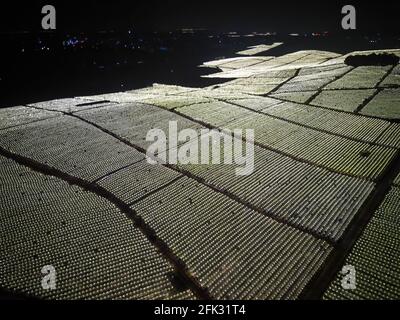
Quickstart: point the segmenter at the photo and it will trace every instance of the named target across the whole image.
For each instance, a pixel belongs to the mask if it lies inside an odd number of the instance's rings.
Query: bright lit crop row
[[[294,81],[292,80],[288,82],[279,88],[276,92],[277,93],[293,92],[298,91],[298,92],[307,91],[312,91],[317,90],[331,82],[334,78],[332,77],[330,78],[317,78],[311,81]]]
[[[393,87],[400,86],[400,64],[398,64],[393,70],[383,81],[380,86],[383,87]]]
[[[255,152],[255,170],[253,174],[247,177],[237,177],[232,167],[228,165],[192,166],[179,166],[184,170],[204,179],[209,183],[231,193],[263,210],[267,213],[328,237],[337,240],[348,225],[375,185],[367,181],[333,173],[277,154],[273,152],[256,147]]]
[[[372,219],[367,226],[362,235],[357,241],[355,246],[344,265],[354,265],[356,272],[356,290],[344,290],[341,286],[341,280],[342,276],[338,275],[325,294],[325,299],[398,299],[400,296],[400,270],[399,265],[400,253],[398,244],[400,240],[400,221],[398,214],[400,207],[400,187],[393,186],[380,207],[374,214]]]
[[[400,186],[400,172],[399,175],[395,178],[394,183],[395,185]]]
[[[12,127],[19,126],[32,122],[38,121],[50,118],[59,116],[59,114],[47,111],[44,111],[21,106],[9,108],[0,108],[0,130]]]
[[[385,89],[376,96],[362,109],[361,113],[367,115],[375,116],[384,118],[395,119],[399,119],[400,117],[399,105],[400,101],[400,89]]]
[[[173,96],[164,96],[142,100],[141,102],[150,104],[158,106],[167,109],[174,109],[194,104],[204,103],[211,102],[211,99],[207,98],[192,96],[181,96],[175,95]]]
[[[197,123],[193,122],[168,111],[155,106],[138,103],[132,103],[112,106],[95,110],[91,110],[77,113],[79,116],[96,124],[112,132],[134,144],[145,149],[146,149],[153,143],[146,141],[146,136],[151,129],[158,129],[168,133],[169,129],[169,125],[171,121],[176,121],[179,129],[198,129],[203,127]]]
[[[64,99],[60,99],[42,102],[36,103],[31,104],[32,106],[45,109],[64,112],[75,112],[84,110],[89,109],[103,107],[112,104],[104,99],[95,100],[97,99],[83,98],[66,98]]]
[[[287,102],[279,104],[279,100],[273,100],[266,98],[258,98],[254,99],[243,99],[234,102],[245,107],[261,111],[267,115],[278,117],[286,120],[295,122],[301,125],[305,125],[330,132],[334,134],[338,134],[352,138],[362,140],[368,142],[374,142],[391,124],[387,121],[378,119],[374,119],[361,116],[337,112],[333,110],[328,110],[305,105]]]
[[[34,123],[24,126],[7,130],[0,133],[1,140],[0,145],[5,148],[11,151],[28,157],[40,162],[56,168],[62,171],[91,181],[117,169],[138,161],[145,157],[140,153],[116,139],[94,127],[79,120],[68,116],[64,116]]]
[[[180,108],[180,112],[198,120],[209,123],[214,126],[231,129],[254,129],[256,141],[268,148],[273,148],[299,158],[331,169],[336,171],[363,177],[375,179],[383,171],[395,152],[392,148],[381,147],[347,139],[336,135],[310,129],[301,125],[274,118],[267,115],[263,116],[237,106],[219,103],[220,104],[203,104]],[[360,132],[371,135],[370,140],[376,139],[387,127],[388,123],[383,122],[381,127],[377,131],[362,129],[361,120],[358,124],[354,125],[352,130],[358,136]],[[279,109],[280,105],[265,109],[266,114],[271,109]],[[373,128],[373,121],[369,128]]]
[[[176,295],[167,275],[172,269],[156,250],[120,211],[104,199],[54,178],[44,179],[43,175],[34,172],[9,160],[1,159],[2,176],[8,177],[1,182],[2,199],[9,200],[22,206],[12,206],[8,201],[0,203],[0,212],[2,249],[0,255],[1,287],[22,292],[38,297],[56,299],[153,299],[193,298],[192,292],[188,291]],[[41,286],[42,277],[41,270],[44,265],[52,265],[56,268],[57,290],[51,291],[43,290]]]
[[[150,165],[145,160],[117,172],[100,181],[99,184],[111,192],[126,203],[131,203],[135,201],[149,193],[154,191],[182,175],[174,171],[160,165]]]
[[[376,142],[383,145],[389,145],[393,146],[397,148],[400,148],[400,124],[396,123],[392,123],[390,127],[386,130],[384,132],[377,140]]]
[[[301,91],[297,92],[292,92],[278,93],[269,95],[269,97],[285,100],[292,101],[290,102],[304,103],[307,101],[317,93],[317,91]]]
[[[199,280],[204,287],[208,287],[213,296],[220,299],[237,298],[242,299],[296,297],[326,257],[330,250],[327,244],[308,235],[278,223],[260,214],[247,209],[225,196],[214,191],[187,178],[183,178],[164,189],[137,203],[133,207],[173,250],[180,257],[186,262],[190,270]],[[300,266],[309,270],[304,274]],[[278,286],[282,290],[275,290]]]

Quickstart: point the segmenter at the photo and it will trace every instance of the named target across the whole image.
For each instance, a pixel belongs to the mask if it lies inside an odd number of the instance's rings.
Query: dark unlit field
[[[345,56],[321,51],[300,51],[276,58],[250,56],[270,48],[258,46],[242,52],[243,57],[204,63],[222,71],[209,76],[229,79],[225,84],[200,89],[156,84],[146,89],[95,96],[71,98],[0,109],[0,219],[1,225],[0,286],[7,291],[47,299],[290,299],[313,297],[331,299],[400,298],[399,239],[399,207],[400,143],[398,67],[349,67],[344,64]],[[177,121],[179,129],[255,129],[255,170],[251,176],[238,177],[231,165],[149,165],[145,158],[147,146],[146,133],[153,128],[168,130],[169,121]],[[354,265],[359,275],[357,290],[347,291],[341,287],[340,269],[347,264]],[[42,290],[40,268],[50,264],[57,269],[57,290]],[[400,56],[399,49],[390,51]]]

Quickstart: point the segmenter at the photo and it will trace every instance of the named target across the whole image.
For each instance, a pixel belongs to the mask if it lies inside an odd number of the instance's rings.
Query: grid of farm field
[[[355,66],[347,63],[349,57],[382,54],[400,57],[400,50],[382,50],[374,52],[354,52],[346,55],[314,50],[299,51],[276,57],[254,55],[280,45],[276,43],[271,46],[259,45],[240,52],[241,57],[206,62],[202,67],[217,68],[218,72],[204,77],[227,79],[223,84],[202,88],[193,88],[158,84],[142,89],[102,95],[61,99],[0,109],[0,221],[2,249],[0,253],[0,287],[9,292],[42,299],[172,299],[262,300],[267,299],[400,299],[400,219],[400,64]],[[206,130],[217,130],[226,138],[236,129],[254,129],[254,172],[239,177],[231,164],[149,163],[145,153],[152,144],[145,137],[154,127],[167,131],[172,121],[180,128],[197,130],[200,140],[207,139]],[[43,290],[41,268],[50,265],[57,271],[57,290]],[[158,155],[189,146],[191,141],[182,141],[176,145],[167,145]],[[351,280],[342,270],[356,270],[356,286],[352,287]],[[233,142],[244,142],[249,138],[232,135]]]

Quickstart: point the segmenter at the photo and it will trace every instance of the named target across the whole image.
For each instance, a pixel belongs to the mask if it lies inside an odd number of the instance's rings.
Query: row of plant
[[[261,214],[252,211],[225,196],[188,178],[183,178],[154,194],[133,205],[133,209],[141,215],[148,224],[156,230],[159,235],[189,267],[190,271],[194,274],[203,286],[208,288],[212,296],[218,299],[266,299],[298,296],[303,288],[330,252],[330,247],[324,241],[318,240],[309,235],[274,221]]]
[[[301,160],[305,160],[341,173],[374,179],[383,171],[394,155],[395,150],[391,148],[376,146],[361,142],[350,140],[343,137],[315,130],[299,125],[265,115],[256,114],[251,111],[235,106],[219,103],[218,105],[210,104],[195,105],[178,109],[180,112],[193,118],[210,124],[214,126],[230,129],[254,129],[256,141],[268,148],[272,148],[284,152]]]
[[[2,169],[8,178],[1,183],[2,199],[11,199],[22,206],[10,206],[8,201],[0,203],[0,211],[2,247],[0,254],[1,287],[45,299],[153,299],[194,298],[190,290],[177,295],[167,275],[174,270],[124,214],[105,200],[92,193],[88,193],[55,178],[45,180],[44,176],[10,161],[1,160]],[[40,272],[44,266],[53,266],[56,273],[56,290],[43,290],[42,280],[45,275]]]

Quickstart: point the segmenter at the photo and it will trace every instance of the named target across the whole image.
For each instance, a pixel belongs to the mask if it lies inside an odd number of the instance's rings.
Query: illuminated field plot
[[[258,68],[263,67],[264,69],[265,70],[272,69],[284,66],[287,67],[291,66],[296,62],[306,58],[306,57],[310,56],[310,53],[306,51],[297,51],[299,52],[290,53],[262,63],[257,66]]]
[[[235,99],[225,100],[228,102],[233,104],[234,105],[242,106],[249,109],[256,111],[261,111],[284,103],[283,101],[268,97],[252,97],[254,98],[240,99]]]
[[[12,291],[48,299],[194,299],[192,291],[176,292],[168,277],[173,270],[172,266],[164,259],[124,214],[106,200],[56,178],[41,175],[2,157],[0,161],[1,180],[1,193],[5,200],[0,203],[0,223],[2,247],[0,254],[1,287]],[[47,265],[52,265],[56,270],[56,290],[43,290],[41,269]]]
[[[207,297],[214,299],[289,299],[319,295],[321,283],[314,282],[338,265],[330,258],[342,255],[340,260],[357,268],[357,290],[343,290],[340,276],[324,278],[322,286],[332,282],[324,299],[400,298],[399,235],[400,176],[398,169],[400,143],[398,66],[379,67],[369,66],[353,68],[344,64],[345,56],[324,51],[306,50],[275,57],[254,56],[210,61],[201,66],[217,68],[222,71],[205,77],[227,79],[224,83],[198,88],[156,84],[143,89],[85,97],[61,99],[0,110],[0,239],[0,288],[46,299],[191,299]],[[57,291],[44,291],[41,287],[41,267],[53,264],[57,271]],[[152,166],[145,155],[157,140],[153,128],[168,140],[158,145],[157,155],[161,160]],[[185,129],[195,129],[194,138],[173,143],[170,129],[176,122],[178,134]],[[201,129],[222,130],[220,145]],[[175,152],[191,159],[173,161]],[[233,137],[230,131],[242,129],[244,135]],[[252,140],[246,129],[254,130],[254,146]],[[197,151],[193,158],[187,155]]]
[[[386,49],[382,50],[375,50],[359,51],[355,51],[341,56],[339,55],[335,58],[329,60],[321,64],[321,66],[327,66],[339,64],[344,64],[345,61],[347,57],[356,55],[360,55],[381,54],[393,54],[399,57],[400,57],[400,49]]]
[[[169,96],[161,97],[146,99],[141,100],[141,102],[158,106],[167,109],[173,109],[194,104],[204,103],[213,101],[211,99],[203,97],[189,96],[184,96],[172,95],[174,96]]]
[[[297,122],[302,124],[306,124],[311,123],[314,119],[318,119],[324,116],[324,112],[326,112],[326,110],[309,106],[307,105],[298,104],[290,102],[282,102],[282,103],[274,105],[269,108],[265,108],[262,112],[266,114],[284,119],[290,121]],[[242,104],[241,100],[237,104]]]
[[[268,78],[275,79],[279,78],[284,79],[289,79],[293,77],[297,74],[297,70],[295,69],[283,69],[281,70],[269,70],[266,72],[260,73],[253,76],[252,78]]]
[[[313,80],[304,82],[302,81],[294,81],[292,80],[286,83],[277,90],[276,93],[281,93],[299,91],[303,92],[304,91],[314,91],[318,90],[322,87],[331,82],[334,78],[318,78]]]
[[[294,122],[298,124],[340,135],[354,139],[358,139],[367,142],[376,142],[388,146],[397,146],[394,142],[382,140],[376,141],[389,127],[390,123],[384,120],[370,118],[318,108],[306,105],[287,102],[277,103],[274,98],[269,104],[260,98],[252,100],[234,100],[235,104],[241,105],[250,108],[257,106],[254,110],[258,110],[266,114],[285,120]]]
[[[377,94],[361,111],[362,114],[379,117],[393,119],[400,119],[400,89],[385,89]]]
[[[270,65],[268,61],[267,63],[259,64],[276,70],[295,69],[305,68],[317,66],[331,58],[317,52],[313,51],[300,51],[293,54],[288,54],[284,56],[276,58],[276,61],[272,60]],[[271,63],[276,62],[273,64]]]
[[[291,82],[298,82],[313,81],[321,79],[332,79],[336,77],[340,77],[351,70],[353,68],[349,67],[343,67],[339,68],[336,68],[332,70],[320,70],[317,72],[307,74],[300,74],[291,80]],[[316,68],[311,68],[315,71],[317,71]]]
[[[384,145],[390,145],[396,147],[396,148],[400,148],[400,124],[394,123],[389,127],[386,129],[382,135],[377,139],[377,143]]]
[[[191,128],[196,129],[203,128],[199,124],[178,116],[168,111],[154,106],[137,103],[132,104],[125,104],[104,108],[97,110],[92,110],[78,113],[79,116],[100,126],[106,129],[136,145],[142,148],[146,149],[153,143],[146,140],[147,133],[152,129],[159,129],[168,133],[170,121],[176,121],[179,130]]]
[[[125,202],[129,204],[166,185],[183,175],[160,165],[150,165],[145,160],[116,172],[104,178],[97,183],[111,192]]]
[[[144,97],[145,96],[173,95],[181,93],[185,93],[200,90],[197,88],[185,87],[173,85],[168,85],[155,83],[150,87],[149,87],[127,91],[127,93]]]
[[[262,115],[248,115],[250,116],[233,121],[224,127],[231,129],[236,128],[249,129],[251,128],[255,130],[255,141],[268,148],[272,148],[302,160],[334,170],[341,173],[354,175],[373,179],[377,178],[391,160],[395,153],[395,149],[378,146],[371,146],[370,144],[351,140],[338,136],[306,128],[302,126],[266,116],[262,118]]]
[[[241,55],[245,55],[249,56],[254,55],[265,52],[269,50],[282,45],[284,43],[274,43],[270,45],[258,45],[249,47],[247,50],[244,50],[237,53],[237,54]]]
[[[400,187],[400,172],[399,175],[395,178],[394,183],[395,185]]]
[[[104,99],[94,100],[82,98],[68,98],[66,99],[54,100],[50,101],[35,103],[31,104],[31,106],[54,111],[67,112],[69,113],[89,109],[106,106],[108,105],[112,105],[109,100]]]
[[[232,86],[242,87],[244,88],[241,89],[245,91],[247,87],[256,86],[269,85],[273,87],[275,87],[280,84],[286,81],[289,78],[283,77],[285,78],[279,77],[251,77],[247,78],[241,78],[227,82],[219,86],[222,88],[224,88]]]
[[[300,63],[304,67],[308,65],[310,67],[314,66],[315,64],[319,64],[329,58],[333,56],[337,56],[338,55],[327,52],[312,50],[303,50],[301,51],[293,52],[280,57],[276,57],[277,61],[288,63],[289,67],[295,64]]]
[[[255,147],[255,153],[254,172],[248,176],[237,176],[235,171],[236,165],[223,164],[219,165],[179,165],[180,168],[231,194],[245,202],[256,206],[258,210],[278,219],[328,238],[338,240],[375,185],[370,182],[333,173],[323,169],[312,166],[261,148]]]
[[[367,226],[362,235],[357,241],[355,246],[346,261],[344,265],[351,265],[355,267],[356,273],[356,288],[353,290],[344,290],[341,284],[343,276],[339,274],[325,293],[324,298],[327,299],[398,299],[400,296],[400,268],[399,264],[400,256],[400,252],[398,244],[400,240],[400,221],[399,217],[400,205],[400,187],[392,187],[379,209],[375,212],[373,217]]]
[[[310,103],[310,104],[343,111],[354,112],[363,102],[374,94],[377,90],[372,89],[370,90],[343,90],[323,91],[314,99]]]
[[[306,91],[304,92],[287,92],[283,93],[271,94],[270,97],[286,100],[294,102],[304,103],[307,101],[317,93],[317,91]]]
[[[399,87],[400,85],[400,65],[397,65],[389,75],[384,79],[380,85],[380,87]]]
[[[104,133],[98,129],[77,119],[67,116],[63,116],[29,124],[23,127],[19,127],[1,131],[0,136],[0,146],[15,153],[29,157],[37,161],[56,168],[64,172],[89,180],[94,180],[103,176],[110,172],[143,159],[143,155],[114,138]],[[34,136],[31,132],[35,132]]]
[[[271,74],[268,78],[265,74],[264,76],[254,76],[246,78],[241,78],[234,80],[228,82],[220,86],[221,90],[225,90],[235,92],[242,92],[247,94],[256,95],[265,95],[269,93],[283,83],[291,77],[284,77],[280,76],[274,77]]]
[[[348,140],[344,138],[304,131],[292,134],[275,145],[276,149],[284,151],[299,158],[344,174],[348,174],[366,178],[375,179],[382,173],[393,158],[396,152],[395,149],[377,146],[371,146],[366,143],[362,143]]]
[[[261,57],[259,58],[238,58],[232,61],[229,61],[225,63],[221,64],[218,65],[218,68],[222,70],[222,71],[235,69],[234,70],[248,67],[259,64],[259,63],[273,59],[273,57]]]
[[[383,67],[373,66],[361,66],[363,67],[358,67],[348,73],[341,78],[328,85],[325,89],[350,89],[369,88],[373,88],[385,77],[387,73],[390,69],[390,66]]]
[[[324,55],[317,54],[313,51],[298,51],[300,52],[291,53],[250,66],[238,69],[224,71],[222,72],[204,76],[202,77],[211,78],[244,78],[252,76],[257,76],[261,74],[264,74],[269,71],[292,70],[304,67],[308,67],[317,65],[327,59]]]
[[[303,52],[308,53],[313,56],[315,56],[319,59],[322,58],[329,59],[333,59],[341,56],[343,55],[334,52],[317,50],[304,50],[298,52]]]
[[[262,73],[264,69],[263,67],[257,68],[256,66],[252,66],[252,67],[243,68],[239,69],[235,69],[213,74],[203,76],[201,77],[208,78],[228,79],[245,78],[257,75],[257,74]]]
[[[248,110],[238,107],[232,105],[224,102],[216,102],[214,103],[207,103],[180,108],[178,109],[179,113],[189,116],[194,119],[200,121],[216,126],[221,126],[236,119],[240,118],[250,113]]]
[[[202,286],[208,288],[212,296],[218,299],[263,299],[296,298],[330,252],[329,245],[306,234],[272,220],[260,214],[247,209],[223,195],[215,192],[189,179],[185,178],[176,182],[163,190],[132,206],[172,249],[178,255],[185,260],[190,270],[199,280]]]
[[[378,177],[395,154],[395,149],[381,146],[371,146],[370,144],[351,140],[335,135],[307,128],[301,125],[268,116],[264,116],[242,108],[224,103],[210,104],[194,105],[178,109],[181,113],[189,116],[196,120],[208,123],[214,126],[232,130],[237,129],[255,129],[255,141],[266,147],[281,151],[300,159],[343,173],[374,179]],[[270,108],[267,108],[265,112],[269,112]],[[280,109],[280,104],[275,107]]]
[[[298,75],[285,84],[279,88],[276,93],[312,91],[315,91],[320,89],[327,85],[350,70],[352,69],[348,67],[341,67],[332,69],[330,68],[326,70],[323,69],[309,68],[315,72],[305,72]],[[307,68],[302,70],[308,70]]]
[[[254,96],[238,91],[225,90],[222,85],[216,85],[194,91],[185,93],[179,93],[173,97],[184,97],[187,99],[198,99],[214,101],[215,100],[240,99],[246,99],[251,98]],[[146,100],[141,100],[145,103]]]
[[[299,67],[301,68],[306,67],[310,65],[314,65],[319,64],[328,60],[328,58],[320,55],[312,54],[308,54],[308,55],[301,58],[292,62],[290,65],[292,67]]]
[[[245,67],[259,63],[265,61],[273,59],[275,57],[239,57],[237,58],[230,58],[211,61],[203,63],[200,67],[211,67],[220,68],[221,70],[226,69],[236,69]]]
[[[107,100],[109,101],[121,103],[125,103],[134,102],[151,98],[157,98],[158,95],[154,94],[155,95],[147,94],[136,94],[125,92],[118,92],[120,93],[101,94],[99,95],[89,96],[90,101],[102,101]],[[92,108],[87,108],[90,109]]]
[[[340,64],[336,64],[325,66],[318,65],[318,66],[302,68],[297,75],[301,76],[312,75],[316,75],[320,74],[324,76],[328,74],[330,75],[328,76],[337,76],[341,75],[345,72],[352,68],[342,63]]]
[[[153,86],[142,89],[139,89],[130,91],[114,93],[97,95],[85,97],[80,97],[77,99],[81,99],[90,100],[86,102],[107,100],[113,102],[124,103],[135,102],[144,100],[149,99],[157,99],[170,95],[193,92],[199,90],[195,88],[189,88],[171,85],[153,84]],[[92,109],[93,107],[88,106],[87,109]],[[78,110],[82,110],[81,108]]]
[[[252,95],[265,95],[269,93],[277,87],[277,84],[230,84],[223,87],[223,90],[235,92],[237,92],[237,91]]]
[[[30,108],[22,106],[17,107],[0,109],[0,130],[8,128],[22,125],[50,118],[59,116],[60,115],[53,112],[49,112],[40,110],[37,110]]]

